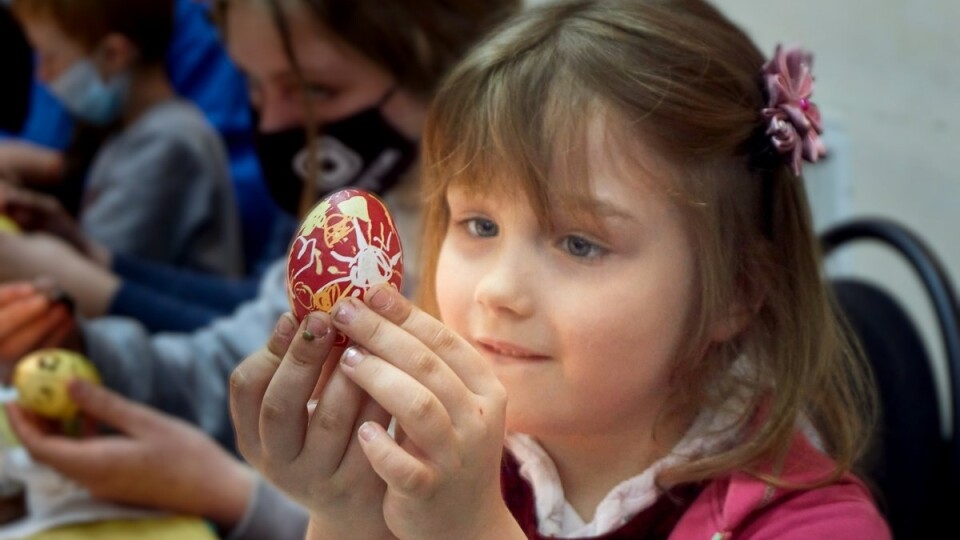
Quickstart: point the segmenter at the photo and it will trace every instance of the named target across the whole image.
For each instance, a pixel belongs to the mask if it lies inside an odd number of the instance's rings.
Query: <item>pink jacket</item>
[[[748,474],[736,473],[711,482],[686,511],[669,536],[670,540],[819,540],[890,540],[891,534],[886,523],[879,513],[867,488],[852,475],[846,475],[833,484],[812,490],[790,490],[775,488]],[[803,435],[796,435],[780,475],[788,483],[803,483],[822,478],[832,470],[833,462],[809,443]]]

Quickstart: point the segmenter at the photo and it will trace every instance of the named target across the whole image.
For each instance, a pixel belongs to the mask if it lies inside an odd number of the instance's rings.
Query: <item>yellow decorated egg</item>
[[[362,299],[366,291],[376,285],[388,283],[399,290],[402,284],[403,266],[402,249],[398,232],[392,217],[383,201],[371,193],[360,189],[348,188],[333,193],[321,200],[304,219],[289,250],[287,270],[287,292],[293,313],[299,321],[311,311],[330,311],[338,299],[345,297]],[[336,344],[346,344],[346,338],[338,334]]]
[[[72,379],[77,378],[100,384],[100,378],[95,368],[83,355],[64,349],[44,349],[25,356],[16,365],[13,375],[13,385],[18,390],[19,404],[25,408],[41,416],[53,419],[69,420],[77,416],[78,407],[68,394],[68,384]]]
[[[21,229],[15,221],[9,217],[3,214],[0,214],[0,233],[17,233],[21,232]]]

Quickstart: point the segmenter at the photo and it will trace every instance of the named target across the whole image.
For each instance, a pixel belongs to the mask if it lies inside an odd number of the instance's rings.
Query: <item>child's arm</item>
[[[64,157],[61,152],[31,143],[25,140],[12,139],[0,141],[0,176],[12,179],[22,184],[43,185],[55,185],[61,181],[64,169]]]
[[[387,485],[383,508],[387,525],[394,534],[405,539],[517,539],[526,538],[504,502],[500,488],[500,470],[506,406],[506,391],[478,353],[465,341],[441,323],[416,308],[388,285],[368,291],[365,304],[353,299],[343,300],[334,308],[334,324],[358,345],[344,352],[338,372],[345,373],[396,418],[399,427],[396,441],[374,420],[360,426],[358,439],[370,463]]]
[[[277,487],[309,510],[311,517],[309,539],[382,539],[391,537],[383,518],[383,498],[386,486],[371,468],[353,434],[359,425],[368,420],[385,422],[388,414],[336,368],[336,355],[328,362],[335,334],[326,313],[311,313],[299,326],[288,313],[282,316],[266,347],[254,353],[235,369],[231,378],[230,404],[240,453]],[[318,397],[315,407],[308,403],[313,395]]]

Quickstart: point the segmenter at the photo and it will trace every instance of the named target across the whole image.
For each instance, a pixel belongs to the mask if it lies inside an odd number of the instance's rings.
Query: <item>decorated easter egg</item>
[[[293,313],[299,321],[310,312],[318,310],[329,312],[340,298],[351,297],[362,299],[366,291],[375,285],[389,283],[399,290],[402,283],[403,266],[401,242],[394,221],[384,202],[370,192],[349,188],[334,192],[320,201],[303,220],[288,253],[287,278],[287,291]],[[337,336],[337,344],[343,345],[347,340],[342,336]]]
[[[63,349],[44,349],[32,353],[22,358],[15,367],[13,375],[13,384],[18,393],[18,402],[25,408],[45,417],[54,419],[69,420],[77,416],[78,407],[68,394],[68,384],[75,377],[99,384],[100,378],[95,367],[81,354]]]
[[[15,221],[8,216],[0,213],[0,233],[17,233],[21,232],[21,229]]]

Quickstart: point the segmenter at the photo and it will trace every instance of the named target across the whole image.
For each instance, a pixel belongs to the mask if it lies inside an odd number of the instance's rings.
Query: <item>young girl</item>
[[[233,375],[233,413],[243,454],[281,488],[312,510],[312,536],[330,538],[356,527],[350,537],[451,538],[889,538],[889,533],[866,488],[849,473],[867,436],[871,386],[863,364],[845,340],[824,288],[800,172],[800,160],[821,157],[818,111],[810,101],[810,57],[779,49],[769,62],[731,22],[701,0],[577,0],[536,8],[512,22],[460,64],[437,96],[425,130],[425,295],[423,312],[386,287],[371,292],[364,303],[342,300],[331,316],[309,316],[299,334],[285,317],[266,350],[249,358]],[[355,343],[323,371],[333,327]],[[305,406],[319,377],[325,382],[311,417]],[[399,425],[395,439],[383,429],[391,415]]]

